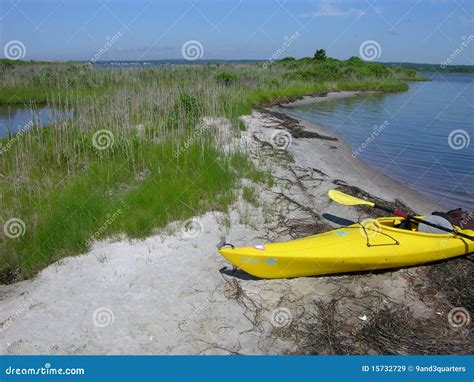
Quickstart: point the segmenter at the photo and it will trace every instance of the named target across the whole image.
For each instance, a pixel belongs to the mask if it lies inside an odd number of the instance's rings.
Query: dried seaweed
[[[259,329],[259,332],[263,330],[261,326],[263,318],[262,317],[263,307],[262,302],[255,298],[251,297],[248,293],[244,291],[241,285],[238,280],[234,279],[229,279],[224,277],[225,282],[224,291],[224,296],[231,300],[235,300],[244,310],[243,314],[249,321],[253,326],[253,328]]]
[[[472,254],[467,256],[435,264],[428,267],[427,274],[427,279],[430,285],[442,292],[452,306],[457,307],[462,307],[466,309],[470,312],[474,312],[474,287],[473,283],[474,277],[474,255]]]
[[[286,224],[287,229],[288,227],[288,234],[294,239],[303,238],[308,236],[317,234],[329,231],[333,228],[326,223],[319,221],[314,221],[310,219],[287,219]]]
[[[474,354],[474,348],[473,327],[451,327],[446,315],[434,315],[428,318],[416,318],[408,307],[395,303],[387,296],[381,293],[368,293],[358,297],[347,288],[342,288],[334,294],[335,298],[328,302],[315,301],[312,310],[308,309],[300,319],[292,323],[285,333],[286,337],[291,337],[296,344],[296,354],[332,354],[337,355],[354,354]],[[368,321],[361,320],[359,324],[355,324],[350,319],[359,313],[361,307],[366,313]],[[342,306],[347,303],[353,304],[355,310]]]
[[[282,126],[289,131],[294,138],[309,138],[325,140],[334,141],[339,140],[335,137],[332,137],[320,134],[312,131],[304,130],[304,128],[297,119],[290,117],[285,114],[272,110],[264,109],[260,109],[259,112],[266,114],[280,121]]]
[[[321,301],[315,302],[315,312],[306,312],[302,320],[301,318],[296,325],[289,329],[297,340],[299,349],[297,353],[316,355],[326,355],[330,354],[343,355],[354,354],[355,350],[352,343],[352,334],[343,328],[343,322],[337,318],[337,300],[334,299],[329,302],[323,302]]]
[[[474,350],[473,330],[450,328],[444,318],[420,319],[414,318],[409,309],[400,305],[396,305],[390,308],[386,307],[377,313],[355,334],[355,338],[366,346],[368,351],[380,354],[429,354],[433,355],[442,354],[446,355],[453,354],[472,354]]]

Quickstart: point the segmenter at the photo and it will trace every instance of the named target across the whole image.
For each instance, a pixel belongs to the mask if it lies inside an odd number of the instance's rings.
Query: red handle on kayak
[[[376,204],[374,204],[374,207],[385,211],[396,216],[402,217],[407,219],[411,217],[410,216],[407,212],[400,210],[393,210],[384,206]]]
[[[393,215],[405,218],[408,218],[409,216],[410,215],[406,212],[401,210],[393,210],[392,213]]]

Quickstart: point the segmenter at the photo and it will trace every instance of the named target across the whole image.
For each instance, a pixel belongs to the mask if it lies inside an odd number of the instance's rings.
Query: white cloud
[[[309,12],[299,15],[302,17],[336,17],[357,16],[362,16],[366,14],[365,10],[354,8],[342,9],[333,5],[323,2],[323,3],[318,11]]]

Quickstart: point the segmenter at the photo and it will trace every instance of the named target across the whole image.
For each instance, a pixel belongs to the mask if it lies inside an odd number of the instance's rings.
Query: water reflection
[[[34,108],[18,105],[13,106],[0,107],[0,138],[10,137],[19,132],[24,132],[31,129],[35,126],[39,126],[43,127],[49,125],[72,118],[73,114],[72,111],[66,111],[58,109],[46,107],[38,108]]]

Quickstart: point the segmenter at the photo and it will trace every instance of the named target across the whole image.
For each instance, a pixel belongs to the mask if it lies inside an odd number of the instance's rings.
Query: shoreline
[[[318,124],[286,114],[286,109],[289,108],[325,102],[362,95],[373,94],[383,94],[383,92],[375,91],[341,91],[337,92],[329,92],[322,95],[306,96],[301,99],[279,105],[268,109],[271,111],[277,111],[297,120],[299,124],[309,131],[314,131],[320,134],[331,135],[337,138],[340,145],[340,154],[344,155],[344,161],[359,169],[367,178],[379,180],[384,190],[392,197],[398,197],[403,200],[403,198],[407,199],[407,202],[423,209],[423,214],[427,214],[440,209],[447,210],[447,207],[429,198],[430,197],[410,188],[398,180],[385,173],[374,168],[367,162],[357,157],[352,157],[353,149],[343,136]],[[350,157],[354,160],[351,162]],[[391,192],[388,188],[392,188]]]
[[[366,94],[383,94],[383,91],[331,91],[319,94],[311,95],[307,95],[289,102],[282,103],[278,105],[281,108],[288,108],[301,106],[340,99]]]

